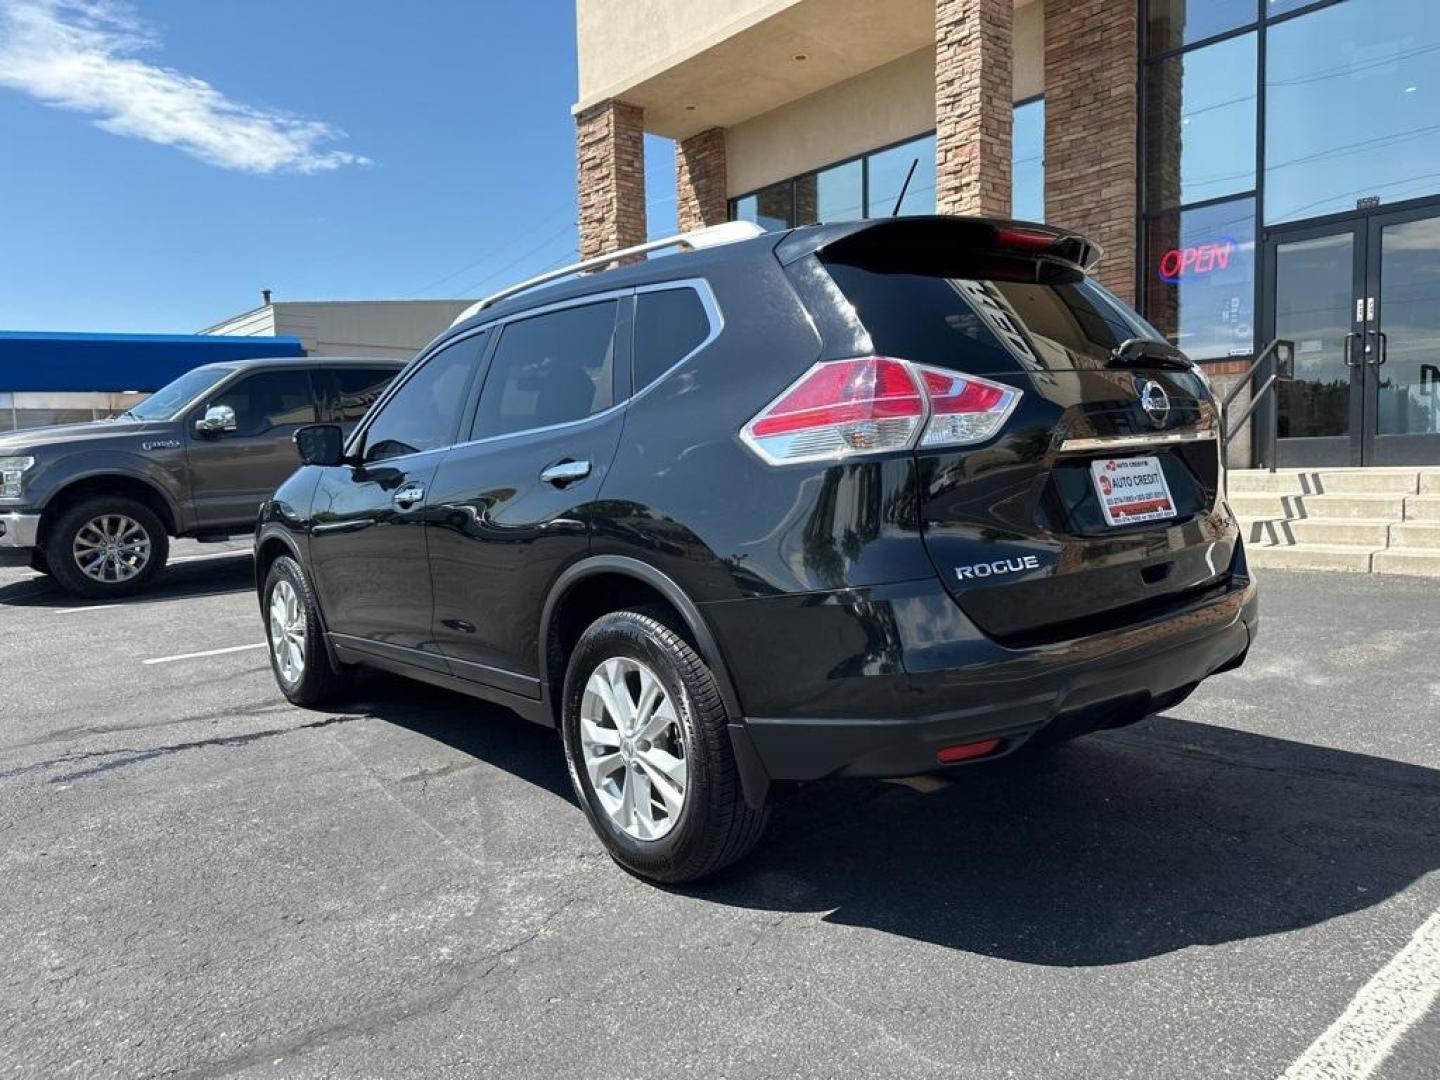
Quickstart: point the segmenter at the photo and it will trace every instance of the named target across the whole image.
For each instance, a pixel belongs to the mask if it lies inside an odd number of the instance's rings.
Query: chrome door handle
[[[391,499],[400,509],[407,509],[424,499],[425,491],[424,484],[414,483],[407,483],[398,490]]]
[[[1352,340],[1358,339],[1362,336],[1360,331],[1352,331],[1346,334],[1343,343],[1343,359],[1345,366],[1352,368],[1363,365],[1364,361],[1357,363],[1352,360],[1353,354]]]
[[[591,473],[591,465],[589,461],[563,460],[550,465],[540,472],[540,479],[545,482],[560,487],[585,479]]]

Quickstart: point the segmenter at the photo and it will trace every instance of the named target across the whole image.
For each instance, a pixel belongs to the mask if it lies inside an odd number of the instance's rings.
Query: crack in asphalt
[[[237,707],[233,705],[198,714],[166,720],[107,725],[85,725],[58,730],[44,736],[0,746],[0,751],[11,751],[73,741],[88,737],[166,728],[191,723],[251,717],[285,711],[288,706],[284,700],[272,695]]]
[[[70,782],[91,777],[150,760],[192,750],[213,747],[235,747],[286,734],[323,728],[368,718],[363,714],[333,716],[303,724],[232,735],[221,735],[145,749],[128,747],[71,753],[21,767],[0,771],[1,781],[59,766],[102,758],[113,758],[97,765],[50,778],[47,782],[53,784]]]

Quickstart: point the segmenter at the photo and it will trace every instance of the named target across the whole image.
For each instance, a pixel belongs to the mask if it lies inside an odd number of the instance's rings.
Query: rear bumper
[[[937,770],[939,748],[998,737],[1005,754],[1045,730],[1076,732],[1127,722],[1176,702],[1208,675],[1239,665],[1258,629],[1258,600],[1242,554],[1238,549],[1229,584],[1165,615],[1092,636],[1025,649],[1004,648],[973,627],[937,580],[804,597],[728,602],[706,607],[748,715],[737,738],[764,780],[810,780],[832,775],[899,776]]]

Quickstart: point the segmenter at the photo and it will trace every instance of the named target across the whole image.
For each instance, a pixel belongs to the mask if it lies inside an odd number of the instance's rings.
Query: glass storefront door
[[[1265,243],[1265,341],[1277,336],[1295,341],[1295,380],[1277,386],[1271,421],[1278,424],[1280,466],[1440,464],[1440,210],[1430,209],[1362,216],[1335,224],[1270,230]]]

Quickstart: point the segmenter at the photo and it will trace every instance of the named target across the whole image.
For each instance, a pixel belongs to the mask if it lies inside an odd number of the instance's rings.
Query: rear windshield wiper
[[[1107,364],[1108,368],[1152,368],[1190,372],[1196,370],[1194,363],[1177,347],[1165,341],[1141,338],[1130,338],[1111,351]]]

